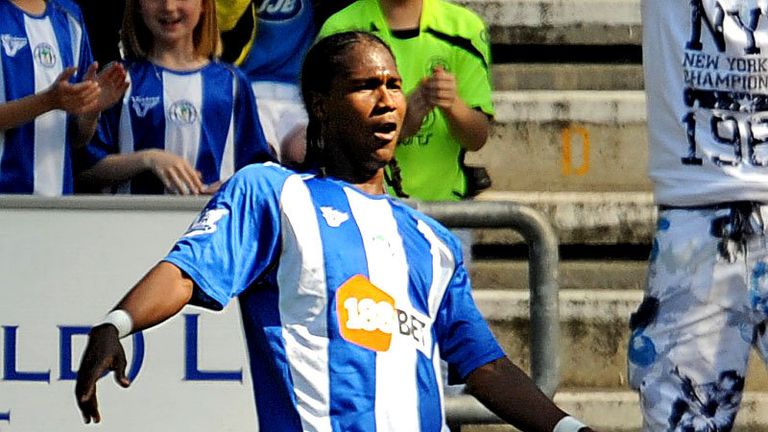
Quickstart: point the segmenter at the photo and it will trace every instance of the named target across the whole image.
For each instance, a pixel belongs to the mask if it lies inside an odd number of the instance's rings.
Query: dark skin
[[[384,47],[365,40],[350,50],[347,73],[335,80],[328,95],[313,95],[311,108],[318,118],[323,119],[323,142],[337,144],[332,150],[326,169],[327,175],[348,181],[367,193],[384,194],[383,169],[393,156],[405,113],[406,103],[400,87],[400,78],[393,59]],[[477,368],[466,377],[469,392],[501,418],[524,431],[539,432],[551,432],[555,424],[566,414],[544,395],[526,375],[505,357]],[[191,300],[195,284],[187,275],[170,263],[160,262],[115,307],[127,311],[134,320],[133,332],[147,329],[175,315]],[[75,391],[78,405],[86,423],[101,421],[96,394],[96,382],[106,371],[113,371],[119,385],[126,387],[130,384],[125,373],[126,359],[115,328],[109,324],[96,327],[92,330],[80,367]]]
[[[324,142],[339,143],[330,149],[326,169],[328,175],[350,182],[368,193],[381,194],[385,192],[383,177],[384,168],[393,156],[406,111],[406,100],[401,88],[401,78],[388,51],[376,48],[367,43],[360,43],[346,65],[347,73],[335,79],[328,95],[313,95],[313,110],[323,124]]]

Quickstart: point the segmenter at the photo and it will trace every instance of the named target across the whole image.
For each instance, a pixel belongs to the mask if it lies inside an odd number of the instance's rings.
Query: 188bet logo
[[[418,349],[430,356],[431,341],[428,318],[414,311],[409,313],[396,307],[394,298],[374,285],[365,277],[357,274],[345,282],[336,292],[336,306],[340,332],[343,338],[349,342],[376,351],[389,351],[393,335],[409,336]]]

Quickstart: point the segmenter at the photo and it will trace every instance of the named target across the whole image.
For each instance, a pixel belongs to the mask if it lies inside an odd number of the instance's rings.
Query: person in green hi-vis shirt
[[[467,196],[467,180],[462,168],[463,152],[480,150],[487,140],[490,120],[495,113],[491,99],[490,54],[487,30],[481,18],[466,8],[441,0],[359,0],[330,17],[320,30],[319,38],[344,31],[357,30],[372,32],[381,38],[392,48],[403,79],[403,89],[408,96],[408,113],[396,154],[402,177],[403,190],[412,198],[430,201],[457,201]]]

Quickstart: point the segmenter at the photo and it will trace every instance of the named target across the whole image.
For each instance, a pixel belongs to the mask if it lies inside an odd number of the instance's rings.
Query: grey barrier
[[[541,212],[524,205],[508,202],[474,201],[452,202],[430,202],[408,201],[409,205],[431,216],[450,228],[486,228],[513,229],[523,237],[529,248],[530,328],[530,358],[532,379],[547,396],[553,396],[560,381],[558,275],[559,256],[557,236],[549,221]],[[0,209],[145,210],[200,210],[208,199],[162,196],[131,196],[121,197],[87,196],[48,198],[25,196],[1,196]],[[461,424],[492,424],[503,422],[468,394],[446,397],[447,420],[452,430],[457,430]]]

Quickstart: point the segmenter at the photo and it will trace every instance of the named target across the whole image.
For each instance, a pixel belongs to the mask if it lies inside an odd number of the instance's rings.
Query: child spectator
[[[119,185],[117,191],[141,194],[205,194],[213,192],[238,169],[250,163],[271,159],[259,122],[255,101],[248,82],[238,70],[217,60],[219,39],[213,0],[127,0],[121,36],[131,84],[122,101],[103,116],[98,133],[86,150],[84,158],[87,169],[80,175],[84,182],[99,185]]]
[[[80,9],[68,0],[0,0],[0,40],[2,47],[0,54],[0,193],[33,194],[55,196],[73,193],[72,149],[84,145],[93,134],[100,111],[115,103],[127,87],[124,69],[119,65],[112,65],[97,76],[98,65],[92,61],[92,56]]]

